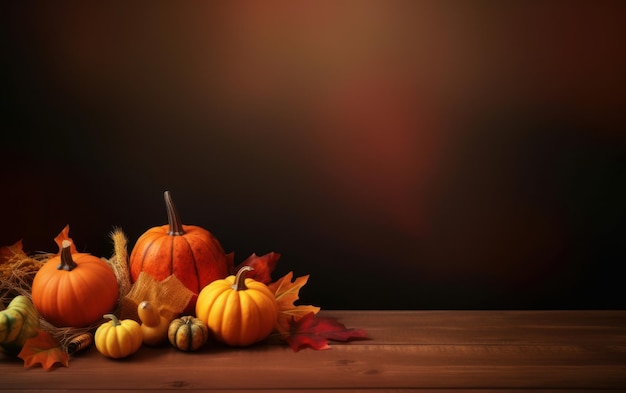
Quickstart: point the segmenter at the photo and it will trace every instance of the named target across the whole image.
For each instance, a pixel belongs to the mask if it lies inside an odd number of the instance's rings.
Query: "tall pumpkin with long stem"
[[[230,258],[225,253],[217,238],[204,228],[192,225],[183,225],[177,210],[173,202],[169,191],[165,191],[164,196],[168,220],[168,224],[151,228],[141,235],[136,242],[129,259],[131,277],[135,282],[143,271],[159,281],[173,275],[195,294],[191,300],[186,310],[194,310],[198,294],[202,288],[215,280],[224,278],[229,274]]]

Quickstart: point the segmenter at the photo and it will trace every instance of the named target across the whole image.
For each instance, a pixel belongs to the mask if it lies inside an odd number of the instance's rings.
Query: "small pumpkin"
[[[159,309],[153,304],[147,301],[142,301],[137,308],[138,316],[142,322],[141,326],[143,343],[147,345],[155,346],[160,344],[166,340],[169,324],[169,320],[160,315]]]
[[[151,228],[141,235],[136,242],[129,259],[131,278],[136,281],[142,271],[147,273],[159,282],[172,275],[179,279],[194,295],[185,311],[193,312],[198,292],[205,286],[217,279],[222,279],[228,275],[231,262],[230,258],[225,253],[219,241],[207,230],[198,226],[182,224],[177,210],[173,202],[169,191],[165,191],[164,196],[168,220],[168,224]]]
[[[127,357],[138,351],[142,343],[142,331],[139,323],[131,319],[127,319],[120,321],[114,314],[107,314],[102,316],[111,320],[100,325],[97,329],[94,335],[94,342],[97,349],[104,356],[116,359]]]
[[[39,314],[30,300],[25,295],[18,295],[12,299],[5,310],[0,311],[0,346],[6,350],[9,354],[18,354],[23,346],[26,340],[37,335],[40,324]]]
[[[209,331],[207,325],[201,319],[190,316],[184,316],[175,319],[169,324],[168,335],[168,339],[172,346],[183,351],[195,351],[205,345],[208,340]]]
[[[274,295],[265,284],[244,276],[254,268],[245,265],[238,271],[237,275],[214,281],[200,291],[196,307],[196,316],[205,322],[217,340],[232,346],[247,346],[267,338],[274,328],[278,317],[278,306]]]
[[[111,311],[117,303],[119,290],[116,276],[111,267],[100,258],[86,253],[71,253],[71,241],[63,240],[60,255],[50,258],[39,270],[34,277],[31,290],[33,303],[43,318],[56,327],[87,327],[101,320],[102,315]]]

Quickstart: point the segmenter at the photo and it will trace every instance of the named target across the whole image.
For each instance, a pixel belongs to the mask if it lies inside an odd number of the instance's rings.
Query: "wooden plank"
[[[618,310],[593,310],[591,311],[364,311],[324,311],[324,315],[335,317],[350,327],[364,327],[370,336],[379,343],[392,344],[414,343],[429,344],[538,344],[543,343],[554,344],[575,342],[579,344],[605,344],[626,345],[626,311]]]
[[[534,389],[530,390],[524,389],[445,389],[422,389],[418,388],[414,389],[385,389],[381,390],[368,388],[369,389],[307,389],[306,393],[355,393],[383,391],[387,393],[409,393],[413,392],[420,393],[530,393],[572,393],[572,389]],[[278,390],[274,389],[270,390],[260,389],[249,390],[245,389],[227,389],[229,393],[245,392],[264,393],[273,393],[277,392],[284,393],[302,393],[303,389],[282,389]],[[213,391],[208,389],[173,388],[175,389],[160,389],[157,393],[180,393],[181,391],[188,392],[198,392]],[[155,390],[149,389],[122,389],[114,391],[117,393],[152,392]],[[44,391],[47,393],[62,393],[75,392],[65,389],[57,389],[53,387]],[[598,393],[598,389],[576,389],[574,393]],[[111,393],[111,390],[101,389],[94,390],[90,388],[89,393]],[[41,390],[19,389],[19,393],[41,393]],[[612,392],[616,390],[603,390],[603,392]]]
[[[626,311],[541,312],[509,311],[324,311],[322,315],[337,318],[349,327],[364,328],[372,336],[370,340],[331,344],[333,349],[326,351],[303,350],[297,353],[272,339],[271,344],[239,349],[211,346],[198,353],[183,353],[169,347],[157,348],[142,347],[139,353],[126,360],[105,359],[93,348],[74,357],[69,368],[60,368],[47,372],[37,368],[24,370],[21,359],[0,358],[0,388],[58,391],[88,391],[99,390],[114,391],[234,390],[335,391],[352,389],[422,391],[451,389],[455,391],[515,391],[548,389],[552,392],[559,391],[606,389],[626,392]]]
[[[380,388],[488,388],[492,389],[535,388],[565,389],[570,388],[600,388],[609,389],[626,388],[626,346],[609,351],[598,351],[575,346],[455,345],[369,345],[339,345],[328,351],[302,351],[294,354],[290,349],[276,346],[251,348],[238,350],[224,349],[193,354],[185,354],[169,348],[144,348],[134,357],[120,361],[105,359],[93,350],[74,360],[69,368],[60,368],[50,372],[33,369],[13,368],[10,379],[0,375],[0,386],[23,386],[36,389],[57,388],[87,390],[94,387],[112,389],[164,389],[179,388],[204,389],[286,389],[299,387],[305,389]]]
[[[376,389],[368,388],[366,389],[307,389],[305,393],[355,393],[383,391],[387,393],[409,393],[413,392],[420,393],[532,393],[573,393],[571,389],[465,389],[432,389],[428,388],[424,389],[419,388],[399,389]],[[265,393],[302,393],[303,389],[273,389],[269,390],[263,389],[256,389],[252,390],[244,389],[229,389],[226,390],[230,393],[244,392]],[[161,389],[156,392],[160,393],[200,392],[211,391],[214,389],[195,389],[186,388]],[[115,393],[150,392],[154,391],[153,389],[126,389],[116,390]],[[47,393],[67,393],[76,391],[64,389],[57,389],[53,387],[44,391]],[[598,393],[598,389],[576,389],[574,393]],[[41,393],[41,390],[19,389],[18,393]],[[90,388],[89,393],[112,393],[112,391],[104,389],[91,390]],[[612,390],[601,390],[608,393],[615,392],[622,392],[623,390]]]

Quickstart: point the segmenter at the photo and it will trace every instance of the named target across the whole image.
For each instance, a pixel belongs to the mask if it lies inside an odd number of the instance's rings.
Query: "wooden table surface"
[[[0,355],[0,389],[20,392],[43,391],[69,391],[112,392],[149,391],[155,392],[228,390],[233,391],[354,391],[487,392],[545,392],[626,391],[626,311],[322,311],[320,315],[336,318],[348,327],[365,329],[371,339],[331,344],[331,349],[323,351],[307,349],[295,352],[283,343],[271,342],[243,349],[208,346],[197,353],[184,353],[167,346],[159,348],[142,347],[138,353],[125,360],[111,360],[100,355],[93,347],[72,357],[68,368],[59,367],[47,372],[39,367],[25,369],[21,360]]]

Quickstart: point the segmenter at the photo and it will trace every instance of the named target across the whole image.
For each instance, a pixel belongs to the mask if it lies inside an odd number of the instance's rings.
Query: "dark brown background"
[[[624,9],[621,1],[479,1],[153,2],[122,4],[1,2],[1,173],[2,192],[0,242],[7,245],[23,238],[25,249],[55,251],[53,237],[68,223],[79,250],[102,256],[110,256],[109,230],[120,225],[133,242],[144,230],[167,221],[161,194],[170,189],[185,223],[203,226],[214,233],[239,262],[252,253],[282,252],[275,278],[291,270],[297,275],[312,274],[301,294],[302,302],[332,308],[625,308],[622,274],[618,272],[626,257],[626,183]]]

